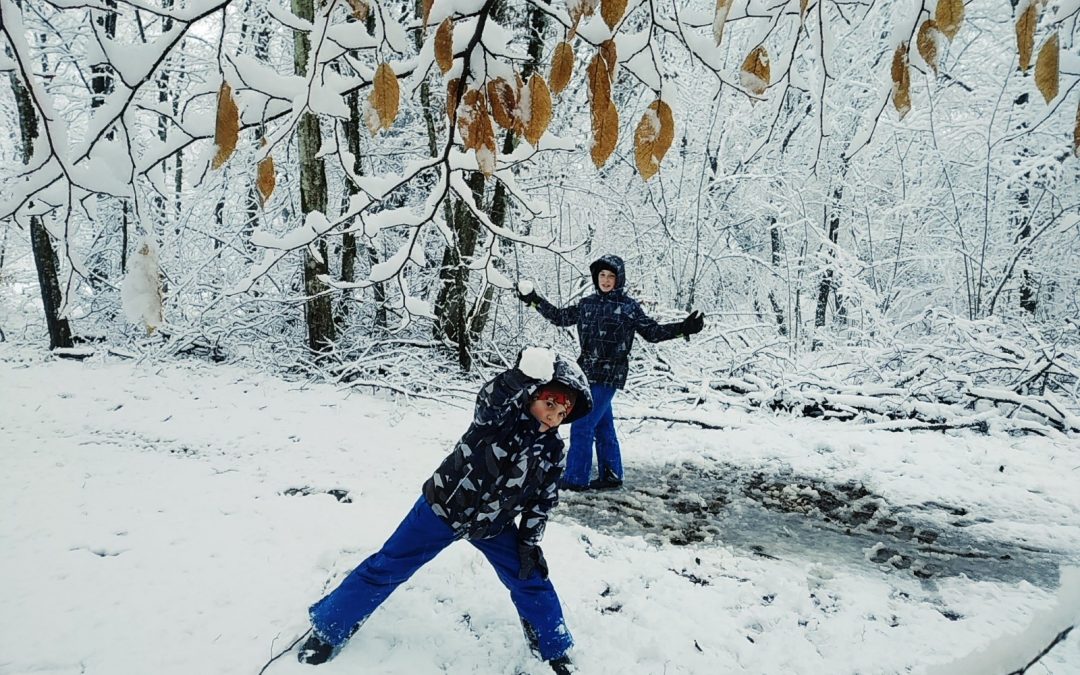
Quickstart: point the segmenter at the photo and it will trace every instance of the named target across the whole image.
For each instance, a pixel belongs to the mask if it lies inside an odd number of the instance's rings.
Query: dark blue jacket
[[[564,442],[555,428],[541,433],[539,422],[529,413],[530,397],[544,382],[530,378],[516,367],[502,373],[482,387],[478,394],[472,423],[451,452],[423,486],[423,495],[435,513],[461,537],[475,539],[495,537],[519,516],[518,537],[521,542],[535,546],[542,538],[549,512],[558,502],[557,483],[565,467]],[[592,406],[588,382],[579,368],[572,362],[556,357],[554,379],[579,393],[566,424],[588,413]]]
[[[682,322],[661,325],[645,314],[637,301],[627,295],[624,289],[625,281],[624,263],[618,256],[606,255],[594,262],[590,267],[597,292],[584,298],[578,304],[559,309],[539,296],[537,308],[541,315],[557,326],[576,325],[581,352],[578,362],[591,383],[611,386],[621,390],[625,385],[629,368],[629,356],[636,332],[649,342],[659,342],[681,336]],[[597,284],[598,273],[603,269],[612,269],[616,274],[616,287],[608,293],[601,293]]]

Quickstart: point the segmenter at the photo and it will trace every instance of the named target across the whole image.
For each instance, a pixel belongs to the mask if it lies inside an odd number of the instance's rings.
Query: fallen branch
[[[1021,668],[1010,672],[1006,675],[1024,675],[1028,670],[1045,656],[1058,644],[1065,640],[1075,626],[1069,626],[1058,634],[1037,656]]]

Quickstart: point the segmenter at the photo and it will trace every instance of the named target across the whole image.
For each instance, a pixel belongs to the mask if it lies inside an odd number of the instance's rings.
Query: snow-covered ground
[[[543,545],[576,642],[573,658],[583,674],[762,673],[985,673],[1023,663],[1080,614],[1070,582],[1059,591],[1058,570],[1080,561],[1080,442],[1026,437],[870,431],[854,425],[709,409],[704,410],[724,431],[640,420],[619,421],[628,485],[618,493],[566,495]],[[269,657],[307,628],[306,607],[385,539],[418,495],[420,486],[468,423],[470,401],[412,400],[282,380],[232,367],[184,363],[151,364],[99,357],[74,363],[0,344],[0,673],[179,674],[256,673]],[[424,568],[377,611],[336,660],[313,671],[286,654],[268,673],[492,674],[549,672],[526,651],[511,603],[484,559],[469,544],[457,543]],[[996,574],[994,556],[982,556],[972,576],[949,571],[950,553],[937,552],[946,571],[926,579],[875,558],[874,532],[863,531],[852,550],[830,546],[845,533],[822,530],[821,546],[780,542],[786,531],[821,515],[784,514],[757,508],[743,491],[731,490],[715,524],[699,531],[696,543],[675,546],[665,537],[702,512],[680,507],[659,515],[654,482],[699,472],[684,498],[697,501],[722,472],[787,478],[799,490],[859,483],[895,513],[918,514],[928,529],[961,531],[975,550],[1008,545],[1010,572]],[[1075,632],[1030,672],[1057,675],[1080,673],[1080,631]],[[1029,578],[1015,556],[1033,552]],[[668,534],[651,526],[668,517]]]

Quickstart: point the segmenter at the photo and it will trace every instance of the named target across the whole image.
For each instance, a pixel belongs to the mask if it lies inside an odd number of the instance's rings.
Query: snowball
[[[529,280],[520,280],[517,285],[517,289],[520,295],[528,295],[534,291],[535,289],[533,282]]]
[[[521,372],[533,379],[544,381],[550,381],[554,374],[555,355],[551,350],[540,347],[529,347],[523,350],[518,367]]]

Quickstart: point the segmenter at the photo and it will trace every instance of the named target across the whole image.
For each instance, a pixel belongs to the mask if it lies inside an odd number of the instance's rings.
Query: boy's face
[[[617,277],[615,273],[609,270],[601,270],[598,275],[598,284],[599,288],[602,292],[607,293],[611,291],[615,288]]]
[[[564,421],[568,414],[568,410],[566,406],[549,399],[539,398],[533,401],[530,406],[530,413],[541,425],[541,431],[544,432],[557,427]]]

